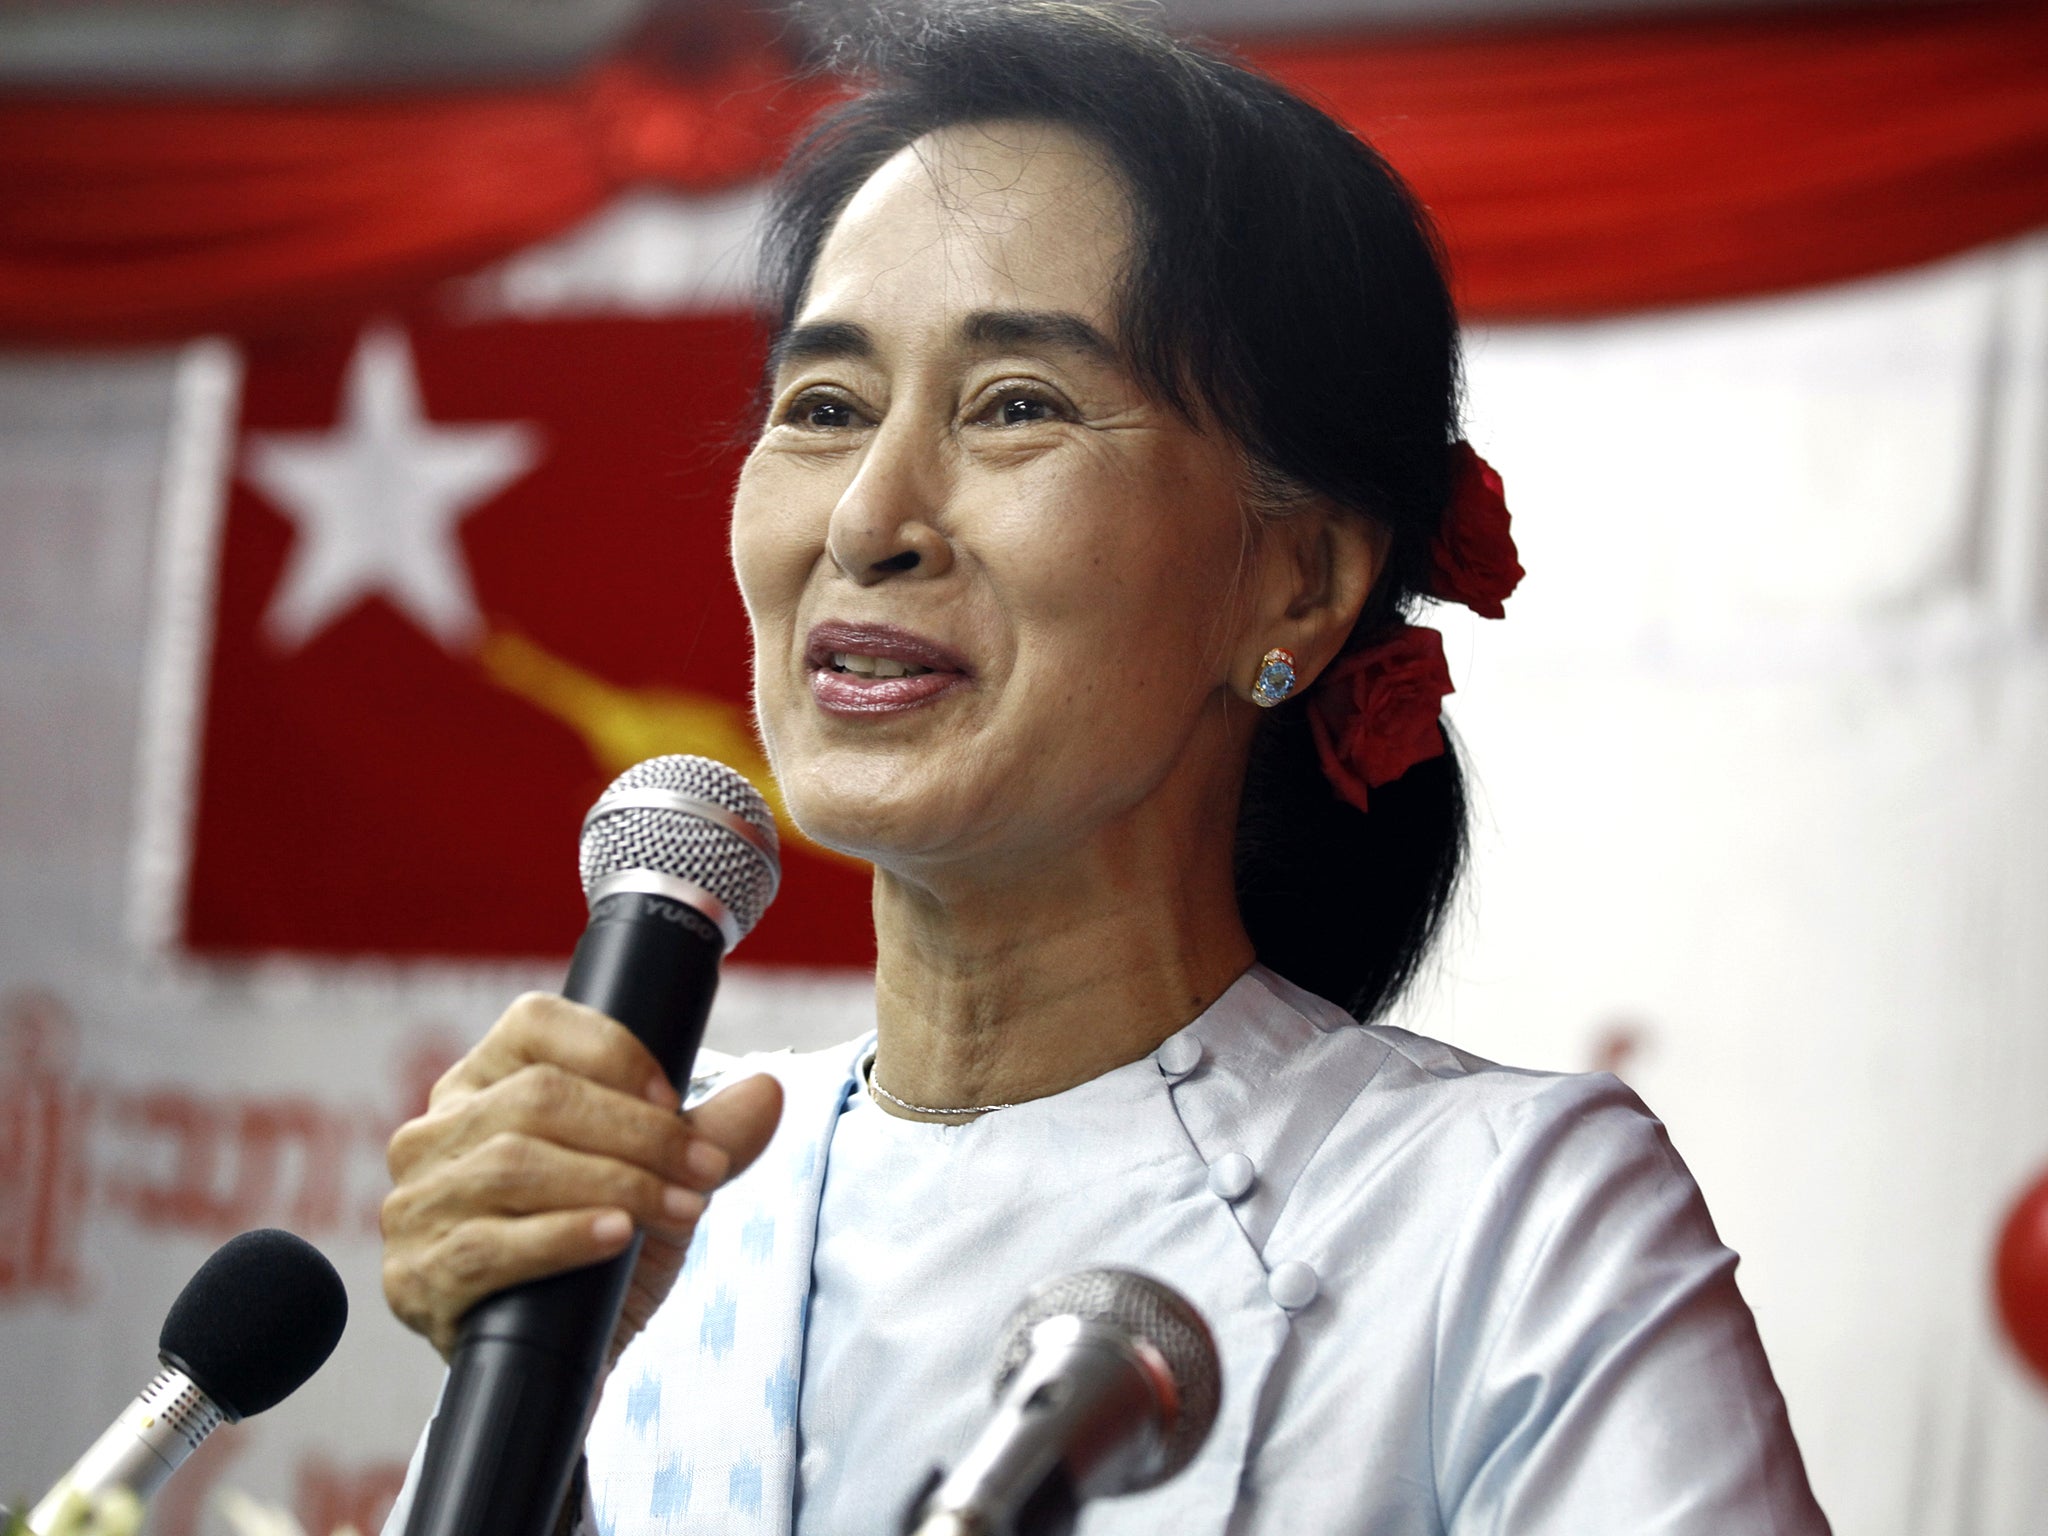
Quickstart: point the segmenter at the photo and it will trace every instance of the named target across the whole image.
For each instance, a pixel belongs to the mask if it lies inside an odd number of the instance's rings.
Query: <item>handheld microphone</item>
[[[240,1234],[219,1248],[188,1281],[166,1316],[159,1338],[161,1368],[134,1400],[27,1516],[27,1528],[38,1535],[57,1528],[71,1509],[123,1487],[146,1501],[219,1425],[265,1411],[297,1389],[326,1361],[341,1336],[347,1317],[347,1294],[334,1268],[318,1250],[287,1231],[264,1229]]]
[[[591,917],[571,963],[563,994],[624,1024],[653,1054],[674,1084],[687,1083],[716,988],[719,960],[757,923],[780,883],[774,818],[759,793],[736,770],[706,758],[677,755],[646,760],[619,776],[584,819],[579,867]],[[616,1327],[642,1240],[637,1233],[626,1251],[604,1262],[509,1288],[477,1303],[462,1319],[440,1410],[431,1425],[405,1536],[544,1536],[554,1521],[573,1475],[605,1350]]]
[[[1081,1504],[1089,1499],[1146,1490],[1172,1477],[1192,1460],[1213,1426],[1221,1395],[1221,1367],[1214,1341],[1199,1313],[1171,1286],[1132,1271],[1103,1267],[1073,1274],[1037,1287],[1012,1316],[1001,1348],[994,1414],[960,1461],[917,1505],[905,1529],[913,1536],[1062,1536],[1072,1530]]]

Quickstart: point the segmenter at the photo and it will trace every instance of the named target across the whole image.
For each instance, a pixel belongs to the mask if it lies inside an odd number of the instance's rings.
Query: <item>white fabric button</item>
[[[1200,1042],[1188,1034],[1182,1033],[1170,1037],[1158,1047],[1156,1058],[1160,1071],[1170,1078],[1185,1077],[1201,1064],[1203,1053]]]
[[[1268,1282],[1269,1295],[1276,1304],[1290,1311],[1297,1310],[1308,1305],[1318,1294],[1319,1280],[1315,1271],[1306,1263],[1289,1260],[1276,1265],[1269,1273]]]
[[[1211,1192],[1223,1200],[1235,1202],[1241,1199],[1251,1190],[1256,1179],[1256,1170],[1250,1159],[1242,1153],[1232,1152],[1220,1157],[1209,1166],[1208,1183]]]

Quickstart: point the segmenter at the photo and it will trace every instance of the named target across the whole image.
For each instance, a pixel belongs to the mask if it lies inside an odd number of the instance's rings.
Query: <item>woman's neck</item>
[[[1227,840],[1145,836],[1126,827],[1121,835],[993,881],[916,878],[878,871],[873,901],[878,946],[876,1078],[896,1097],[918,1105],[942,1107],[1013,1103],[1062,1091],[1142,1056],[1209,1006],[1254,960],[1237,910]]]

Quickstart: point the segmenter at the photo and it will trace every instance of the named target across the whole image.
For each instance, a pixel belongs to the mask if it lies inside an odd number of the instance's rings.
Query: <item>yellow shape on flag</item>
[[[758,787],[775,815],[781,837],[815,855],[859,866],[862,862],[809,841],[791,823],[779,789],[741,707],[707,695],[659,688],[632,689],[615,685],[554,654],[516,632],[493,627],[476,651],[489,680],[575,730],[599,768],[610,777],[649,757],[673,753],[697,754],[728,763]]]

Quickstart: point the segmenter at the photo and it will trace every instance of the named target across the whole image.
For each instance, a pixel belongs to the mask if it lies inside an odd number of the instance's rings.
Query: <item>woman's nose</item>
[[[834,564],[857,585],[867,586],[904,573],[928,578],[946,573],[953,561],[952,542],[942,530],[939,510],[944,500],[943,450],[935,445],[920,445],[908,430],[892,430],[889,422],[875,435],[855,475],[836,503],[827,535],[827,550]]]

